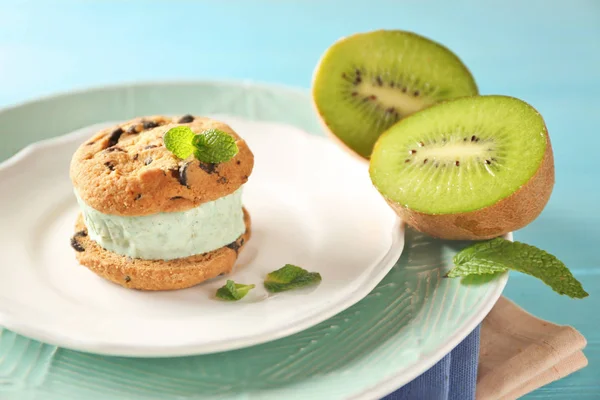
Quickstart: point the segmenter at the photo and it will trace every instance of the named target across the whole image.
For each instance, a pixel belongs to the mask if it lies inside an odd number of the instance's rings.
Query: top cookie
[[[138,118],[101,131],[80,146],[73,155],[70,167],[70,176],[77,193],[87,205],[105,214],[128,216],[138,216],[164,212],[184,211],[232,193],[248,180],[254,166],[254,156],[244,140],[226,124],[209,118],[186,115],[173,118],[161,116],[150,116]],[[193,155],[184,160],[178,158],[163,146],[163,136],[169,129],[180,125],[188,125],[196,134],[208,129],[218,129],[235,137],[239,153],[227,163],[211,164],[198,161]]]

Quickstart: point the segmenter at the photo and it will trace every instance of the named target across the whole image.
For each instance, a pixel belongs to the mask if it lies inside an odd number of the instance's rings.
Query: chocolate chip
[[[125,276],[124,281],[125,279],[126,284],[127,283],[131,281],[131,277],[129,276]]]
[[[144,147],[144,150],[150,149],[158,147],[157,145],[148,145]]]
[[[146,130],[154,128],[159,126],[159,124],[157,122],[153,121],[143,121],[143,129]]]
[[[173,196],[175,197],[171,197],[170,200],[176,200],[183,199],[183,197],[181,196]]]
[[[74,235],[74,237],[85,237],[87,236],[87,232],[84,230],[83,230],[76,232]]]
[[[152,163],[153,161],[152,157],[147,157],[144,161],[144,165],[148,165]]]
[[[189,163],[189,162],[178,167],[172,168],[169,170],[171,173],[172,177],[173,177],[178,180],[181,185],[184,186],[188,187],[187,182],[187,170]]]
[[[139,158],[139,154],[135,154],[133,157],[133,159],[134,161],[138,159]]]
[[[241,160],[237,160],[236,163],[237,165],[241,165]]]
[[[71,247],[77,251],[77,252],[81,252],[85,251],[85,249],[77,240],[75,234],[70,240]]]
[[[178,179],[181,185],[188,187],[187,178],[187,170],[189,163],[186,163],[181,166],[180,167],[178,171]]]
[[[194,116],[188,114],[180,118],[181,119],[177,122],[180,123],[189,123],[194,121]]]
[[[217,181],[217,183],[224,184],[226,184],[228,181],[226,177],[220,177]]]
[[[238,251],[239,253],[239,248],[242,246],[236,241],[233,242],[225,246],[235,251],[237,255]]]
[[[114,171],[115,169],[114,164],[112,162],[108,161],[103,164],[111,171]]]
[[[125,150],[119,147],[114,146],[106,149],[105,152],[109,152],[107,153],[114,152],[125,152]]]
[[[124,132],[122,128],[118,128],[114,131],[113,131],[109,138],[107,145],[107,147],[111,147],[117,144],[121,136]]]
[[[137,201],[138,200],[142,197],[142,194],[140,193],[136,195],[134,199],[135,200]]]
[[[95,142],[96,141],[91,141],[85,144],[89,146],[94,144]]]
[[[217,169],[216,170],[218,164],[201,162],[200,161],[199,166],[203,171],[204,171],[209,174],[213,174],[218,172]]]

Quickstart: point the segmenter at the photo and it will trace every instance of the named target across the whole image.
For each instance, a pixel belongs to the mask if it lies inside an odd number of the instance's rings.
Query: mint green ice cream
[[[118,254],[134,258],[164,260],[186,257],[215,250],[233,242],[246,231],[242,207],[242,186],[236,192],[213,201],[204,203],[195,208],[181,212],[160,213],[143,216],[120,216],[104,214],[90,207],[75,193],[87,228],[89,237],[105,249]]]

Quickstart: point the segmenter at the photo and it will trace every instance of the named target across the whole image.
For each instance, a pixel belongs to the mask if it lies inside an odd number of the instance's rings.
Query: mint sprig
[[[184,159],[190,156],[194,152],[195,148],[193,141],[196,134],[187,126],[178,126],[171,129],[164,134],[163,141],[166,148],[179,158]]]
[[[290,264],[286,264],[285,266],[268,274],[264,282],[264,285],[267,290],[274,293],[295,289],[312,285],[319,283],[322,279],[320,274],[316,272],[310,272],[300,267]]]
[[[166,148],[179,158],[184,159],[193,154],[198,160],[208,163],[219,163],[226,162],[233,158],[239,151],[235,139],[230,135],[225,132],[215,129],[206,130],[196,135],[189,126],[177,126],[166,132],[163,139]]]
[[[512,242],[499,237],[491,240],[476,243],[464,249],[455,255],[453,259],[455,266],[446,276],[451,277],[456,277],[486,274],[491,274],[513,270],[528,274],[541,280],[559,294],[575,298],[583,298],[589,295],[583,288],[581,283],[576,279],[565,265],[554,256],[536,247],[520,242]]]
[[[231,280],[227,280],[226,284],[217,290],[216,297],[222,300],[229,301],[236,301],[241,299],[247,295],[249,291],[253,289],[256,286],[253,284],[248,285],[242,284],[238,284]]]
[[[238,152],[238,148],[235,139],[230,135],[222,131],[214,129],[203,131],[203,134],[195,136],[192,142],[196,148],[194,152],[195,157],[203,162],[214,163],[226,162],[235,156]]]

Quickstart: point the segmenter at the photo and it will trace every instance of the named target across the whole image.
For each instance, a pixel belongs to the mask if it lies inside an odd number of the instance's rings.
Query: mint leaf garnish
[[[512,270],[518,271],[540,279],[557,293],[574,298],[585,298],[589,294],[584,290],[580,282],[575,278],[564,264],[554,256],[536,247],[519,242],[513,242],[500,238],[496,238],[491,240],[474,244],[457,253],[453,259],[455,266],[447,275],[448,277],[467,276],[475,274],[490,274]]]
[[[238,153],[238,148],[234,138],[230,135],[222,131],[214,129],[211,129],[198,136],[194,139],[193,143],[196,148],[194,152],[196,158],[203,162],[212,163],[220,163],[228,161]]]
[[[482,259],[477,259],[477,261],[471,262],[471,261],[460,264],[455,263],[455,267],[446,275],[450,278],[474,275],[491,274],[498,272],[505,272],[509,269],[502,265],[498,265],[493,261]]]
[[[195,148],[192,143],[193,140],[196,135],[188,126],[179,126],[171,129],[165,133],[163,140],[166,148],[179,158],[184,159],[190,156],[194,152]]]
[[[303,287],[319,283],[322,279],[320,274],[315,272],[309,272],[302,268],[287,263],[285,266],[268,274],[264,282],[265,288],[270,292],[280,292]]]
[[[214,129],[207,130],[197,135],[187,126],[179,126],[171,129],[165,133],[163,140],[166,148],[179,158],[184,159],[188,157],[192,154],[199,160],[208,163],[218,163],[227,162],[237,154],[239,150],[235,140],[232,136],[222,131]]]
[[[231,280],[227,280],[226,284],[217,290],[216,295],[217,298],[228,301],[236,301],[241,299],[246,296],[249,291],[255,287],[254,283],[249,285],[241,284],[237,284]]]
[[[201,135],[195,135],[192,141],[192,145],[196,148],[201,147],[206,145],[206,139],[205,135],[199,134]]]
[[[500,248],[504,242],[514,243],[501,238],[497,238],[488,241],[480,242],[465,248],[454,256],[453,260],[455,267],[446,275],[451,278],[462,276],[488,274],[507,271],[509,269],[503,264],[499,264],[493,259],[488,259],[483,256],[489,252],[493,252]],[[478,262],[472,263],[471,261],[476,257]]]

